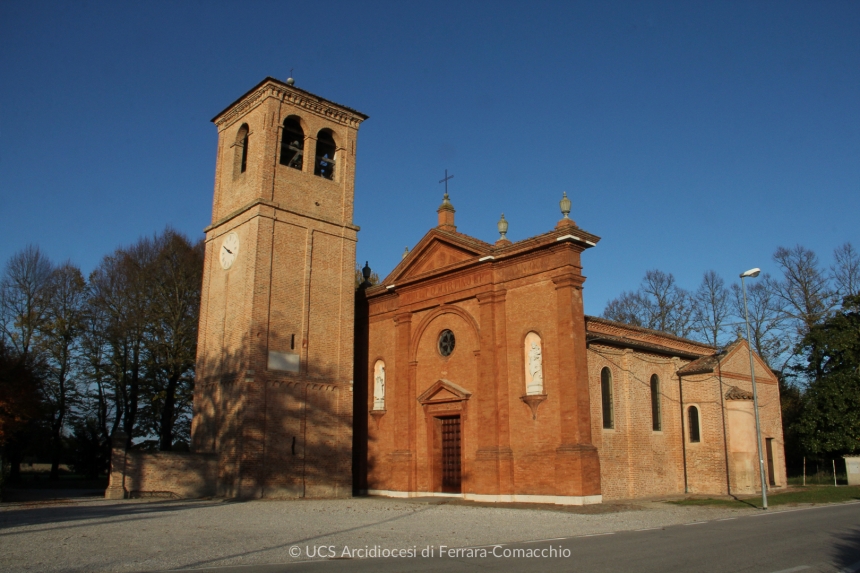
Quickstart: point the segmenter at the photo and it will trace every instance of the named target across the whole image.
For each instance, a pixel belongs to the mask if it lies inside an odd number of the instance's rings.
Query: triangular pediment
[[[466,400],[471,396],[471,392],[448,380],[440,379],[433,384],[418,397],[418,401],[423,405],[430,404]]]
[[[453,245],[444,243],[440,241],[436,241],[423,252],[421,257],[412,264],[402,278],[422,274],[460,262],[473,258],[474,254],[457,247]]]
[[[433,230],[427,234],[385,280],[384,284],[397,283],[441,269],[479,258],[489,253],[491,246],[469,237],[451,233],[444,233]]]

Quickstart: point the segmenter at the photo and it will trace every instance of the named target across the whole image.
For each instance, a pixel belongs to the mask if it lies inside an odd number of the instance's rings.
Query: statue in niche
[[[528,352],[528,371],[531,377],[531,381],[527,387],[527,394],[543,394],[542,365],[542,355],[541,348],[538,342],[533,340],[530,348]]]
[[[378,364],[376,370],[374,382],[374,401],[373,410],[385,410],[385,405],[384,401],[385,395],[385,369],[384,364]]]

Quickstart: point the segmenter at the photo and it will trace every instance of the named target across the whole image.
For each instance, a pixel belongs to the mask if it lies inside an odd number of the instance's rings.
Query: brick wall
[[[127,436],[119,431],[112,439],[111,469],[109,485],[104,496],[108,499],[121,499],[129,497],[154,496],[161,497],[194,498],[215,495],[218,466],[217,456],[213,454],[204,454],[172,452],[162,452],[152,453],[132,451],[125,451]]]
[[[146,495],[168,495],[183,498],[193,498],[215,495],[215,479],[217,475],[217,456],[210,454],[178,453],[169,452],[145,453],[132,451],[127,454],[127,466],[125,478],[125,487],[131,497]]]

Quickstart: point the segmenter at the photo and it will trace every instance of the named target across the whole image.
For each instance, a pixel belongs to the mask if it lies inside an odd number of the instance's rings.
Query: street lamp
[[[753,396],[755,417],[758,455],[759,459],[763,509],[768,509],[765,476],[764,462],[762,452],[762,445],[757,394],[754,370],[754,365],[750,333],[746,292],[744,278],[756,278],[761,272],[759,268],[753,268],[739,275],[741,277],[743,294],[747,337],[750,365]]]

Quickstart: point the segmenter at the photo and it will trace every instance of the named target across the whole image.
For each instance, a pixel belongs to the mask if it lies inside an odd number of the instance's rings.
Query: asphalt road
[[[373,547],[295,546],[296,562],[277,565],[226,567],[193,570],[222,573],[367,572],[485,571],[526,572],[540,571],[601,572],[684,572],[719,573],[727,572],[778,573],[824,572],[860,573],[860,503],[853,503],[749,514],[736,517],[661,528],[476,548],[449,548],[440,556],[440,547],[378,547],[377,550],[406,551],[406,557],[364,558],[362,550],[373,553]],[[307,561],[307,553],[321,552],[337,558]],[[422,551],[431,550],[434,556],[421,556]],[[526,552],[532,557],[516,557]]]

